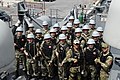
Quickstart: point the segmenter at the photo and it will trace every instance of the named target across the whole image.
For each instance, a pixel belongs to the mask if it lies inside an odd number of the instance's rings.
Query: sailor
[[[54,64],[49,65],[53,52],[54,48],[55,50],[55,45],[52,43],[50,34],[48,33],[44,35],[44,40],[41,45],[40,50],[41,53],[43,58],[42,63],[45,69],[42,73],[42,75],[48,79],[48,78],[52,78],[54,74],[53,71],[54,68],[51,66]]]
[[[84,25],[82,29],[82,35],[81,35],[85,40],[87,42],[89,38],[90,34],[89,36],[89,29],[90,29],[88,25]]]
[[[28,31],[26,31],[26,35],[30,34],[31,33],[35,34],[34,27],[33,23],[29,23],[31,24],[28,24]]]
[[[96,30],[98,31],[100,35],[99,40],[103,42],[104,42],[103,37],[103,28],[102,27],[98,27]]]
[[[37,55],[37,51],[36,46],[34,39],[35,38],[33,34],[31,33],[27,35],[27,41],[25,45],[25,49],[24,52],[27,58],[27,63],[26,61],[27,69],[27,75],[30,77],[37,76],[38,69],[37,71],[38,67],[37,60],[36,59]]]
[[[80,24],[80,23],[79,19],[75,19],[74,22],[74,28],[78,28]]]
[[[25,72],[26,68],[26,59],[25,55],[23,51],[24,51],[24,46],[26,42],[26,39],[24,35],[22,35],[23,31],[23,28],[21,26],[17,28],[16,31],[16,35],[14,37],[14,45],[16,53],[16,70],[19,71],[19,69],[20,61],[23,65],[23,69]],[[18,72],[18,74],[19,74],[19,73]]]
[[[70,67],[69,71],[70,69],[69,79],[67,80],[81,80],[80,69],[80,65],[82,64],[82,60],[84,59],[81,58],[83,53],[82,52],[82,48],[80,46],[80,41],[78,40],[74,40],[73,44],[73,48],[68,50],[67,54],[66,52],[66,57],[63,62],[69,62],[70,63]]]
[[[56,29],[56,35],[58,36],[60,32],[60,27],[59,23],[55,23],[53,26],[54,29]]]
[[[95,29],[95,23],[96,25],[95,20],[91,19],[89,23],[90,30],[89,31],[90,37]]]
[[[43,21],[42,26],[43,24],[43,30],[44,28],[43,33],[43,35],[47,33],[48,33],[49,29],[49,26],[47,21]]]
[[[51,40],[54,45],[58,44],[57,43],[57,39],[56,32],[57,30],[53,28],[51,28],[50,31]]]
[[[104,43],[102,43],[102,49],[101,56],[100,57],[95,59],[96,64],[99,63],[101,67],[100,70],[100,80],[108,80],[110,69],[112,68],[113,62],[113,56],[109,49],[109,48],[108,44]]]
[[[52,72],[51,77],[53,80],[57,80],[58,79],[58,75],[57,71],[58,71],[57,61],[55,59],[54,61],[52,60],[51,61],[49,61],[49,66],[52,67],[51,70]],[[51,28],[50,31],[51,41],[54,46],[57,45],[57,38],[56,31],[58,31],[54,28]],[[52,51],[52,55],[53,57],[53,53]],[[51,60],[52,58],[51,56]],[[54,50],[53,49],[53,51],[54,51]]]
[[[69,18],[69,22],[72,23],[73,26],[74,22],[74,16],[70,16]]]
[[[36,29],[35,34],[35,41],[37,52],[36,59],[38,63],[38,77],[41,78],[42,74],[41,76],[42,72],[41,69],[41,65],[42,61],[41,56],[39,52],[39,49],[43,41],[43,37],[41,29]]]
[[[61,29],[61,34],[65,34],[66,35],[67,34],[67,30],[68,30],[67,26],[62,26]]]
[[[73,32],[72,31],[72,27],[73,29],[72,23],[68,22],[70,23],[66,23],[68,24],[66,25],[68,29],[68,33],[67,38],[69,40],[71,40]]]
[[[58,68],[59,69],[58,72],[59,78],[63,78],[62,77],[65,79],[68,79],[69,74],[68,76],[69,72],[67,71],[70,69],[67,68],[67,64],[64,64],[62,63],[64,59],[66,56],[66,54],[70,47],[67,42],[66,40],[66,36],[64,34],[60,34],[59,37],[59,41],[55,50],[52,56],[51,62],[56,59],[57,59],[58,64],[57,62]],[[62,68],[62,66],[63,66],[63,67]],[[63,74],[65,75],[62,75]]]
[[[97,73],[95,61],[94,60],[99,57],[100,51],[97,49],[96,49],[94,45],[95,45],[95,41],[93,39],[89,39],[87,43],[88,47],[84,49],[85,61],[86,65],[87,69],[86,67],[87,73],[88,75],[86,80],[96,80],[96,78],[97,74],[95,73]]]
[[[86,47],[86,43],[85,39],[81,36],[82,32],[82,29],[80,28],[76,28],[75,31],[75,39],[73,40],[79,40],[80,41],[80,45],[82,49]]]
[[[41,29],[36,29],[35,34],[35,41],[37,44],[38,42],[40,46],[43,40],[43,37]]]
[[[71,24],[70,22],[66,24],[67,28],[68,28],[68,32],[72,32],[71,31],[73,27],[72,22]]]
[[[94,32],[93,30],[92,37],[94,39],[95,43],[95,48],[99,49],[101,52],[102,48],[101,42],[102,43],[99,39],[100,35],[98,31],[97,33],[96,29]]]
[[[67,38],[68,39],[67,41],[70,45],[70,41],[69,36],[71,35],[69,35],[67,26],[62,26],[61,29],[61,34],[65,34],[65,35]]]

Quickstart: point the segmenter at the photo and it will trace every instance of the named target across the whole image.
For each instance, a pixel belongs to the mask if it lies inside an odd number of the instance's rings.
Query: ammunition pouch
[[[17,58],[21,58],[19,57],[24,56],[24,53],[21,52],[17,50],[16,51],[15,57]]]
[[[80,71],[79,67],[71,67],[70,69],[70,73],[74,74],[79,72]]]

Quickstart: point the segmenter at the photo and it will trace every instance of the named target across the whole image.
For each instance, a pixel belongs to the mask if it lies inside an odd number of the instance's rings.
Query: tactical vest
[[[35,43],[26,43],[26,51],[28,52],[29,58],[34,57],[37,53],[37,51]]]
[[[83,63],[80,61],[82,60],[81,56],[82,58],[82,51],[81,50],[78,52],[77,52],[73,50],[72,53],[72,58],[77,59],[79,61],[76,63],[71,65],[73,66],[77,66]]]
[[[80,59],[80,54],[81,50],[80,52],[75,52],[73,49],[72,54],[72,58],[79,59]]]
[[[46,57],[49,57],[47,58],[51,59],[53,48],[53,46],[55,45],[51,44],[44,43],[42,49],[42,50]]]
[[[97,59],[99,55],[98,50],[98,49],[91,50],[87,49],[86,48],[85,55],[85,60],[87,65],[95,65],[94,59],[95,61],[96,57]]]
[[[59,63],[61,63],[66,56],[67,51],[66,48],[70,46],[67,44],[63,47],[59,44],[57,48],[59,49],[57,50],[59,54]]]
[[[111,56],[113,59],[113,55],[111,53],[107,54],[109,55],[103,56],[103,53],[101,57],[100,56],[100,61],[104,63],[106,62],[108,56]],[[111,69],[113,65],[113,60],[111,64],[109,67],[108,71],[110,71],[110,69]]]
[[[14,38],[14,43],[18,44],[17,45],[16,47],[15,45],[15,49],[19,51],[20,51],[20,48],[24,47],[26,40],[24,35],[23,35],[19,37],[18,38],[16,34]]]
[[[85,46],[84,44],[83,48],[87,47],[86,42],[86,41],[82,36],[78,39],[80,42],[81,43],[84,39],[85,42]],[[76,40],[78,38],[73,39]]]

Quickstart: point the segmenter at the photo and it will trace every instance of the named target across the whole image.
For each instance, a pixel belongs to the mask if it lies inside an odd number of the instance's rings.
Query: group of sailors
[[[74,19],[74,17],[70,15],[69,20],[69,21],[66,25],[60,26],[59,23],[56,23],[50,28],[47,21],[43,21],[43,30],[39,29],[34,30],[34,26],[31,22],[28,26],[29,29],[27,30],[25,35],[23,35],[23,28],[20,26],[17,27],[16,32],[14,36],[14,44],[16,52],[16,74],[18,77],[20,73],[19,71],[20,67],[18,66],[23,65],[23,69],[22,69],[29,78],[35,77],[39,80],[39,79],[43,78],[43,80],[107,80],[109,76],[109,72],[112,66],[113,62],[113,57],[110,51],[110,46],[104,42],[103,37],[103,28],[98,26],[96,30],[96,25],[95,20],[91,19],[88,23],[83,24],[85,25],[79,26],[81,25],[79,19]]]

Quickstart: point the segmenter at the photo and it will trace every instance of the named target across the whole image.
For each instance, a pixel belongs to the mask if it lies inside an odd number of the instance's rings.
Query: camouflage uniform
[[[72,43],[75,37],[74,31],[75,33],[75,28],[71,28],[71,30],[67,33],[66,37],[67,35],[67,42],[71,47],[72,45]]]
[[[113,56],[112,58],[111,53],[108,52],[107,54],[106,52],[106,56],[101,56],[101,62],[103,63],[100,63],[103,68],[107,71],[109,72],[110,65],[112,65]],[[107,80],[109,76],[102,68],[100,71],[100,80]],[[106,58],[106,60],[104,59],[102,58]]]
[[[14,38],[14,44],[16,52],[16,67],[17,69],[15,70],[19,70],[19,67],[20,61],[23,65],[24,69],[22,70],[26,70],[26,59],[25,55],[23,51],[24,51],[24,47],[26,40],[24,35],[19,36],[15,35]]]
[[[78,50],[74,48],[73,51],[71,48],[67,53],[67,55],[65,59],[64,58],[65,63],[67,60],[70,64],[70,71],[69,69],[70,73],[69,76],[69,80],[81,80],[80,69],[80,67],[82,63],[82,50],[80,50],[82,49]],[[65,62],[65,60],[66,60],[66,61]],[[74,62],[75,61],[77,62]]]
[[[43,41],[40,48],[41,49],[42,59],[43,57],[42,62],[42,63],[45,69],[42,71],[42,75],[48,77],[53,77],[54,73],[53,72],[54,67],[53,69],[53,64],[49,65],[52,55],[54,48],[55,50],[55,46],[54,43],[53,45],[51,41],[48,43],[44,41]]]
[[[58,67],[58,72],[59,78],[68,78],[68,71],[67,73],[68,69],[67,67],[69,67],[67,65],[69,64],[66,63],[62,65],[61,65],[63,61],[66,56],[66,54],[70,47],[67,43],[61,44],[62,43],[58,43],[54,52],[52,56],[51,62],[55,61],[56,59],[57,63],[55,63]]]
[[[100,80],[108,80],[109,74],[109,72],[112,67],[113,62],[113,58],[112,54],[109,50],[109,49],[107,50],[108,51],[104,53],[102,50],[101,55],[99,58],[95,59],[95,62],[100,64],[101,68],[100,66]],[[109,47],[105,44],[104,42],[102,45],[103,48],[107,48]]]
[[[86,43],[90,37],[90,35],[88,34],[82,33],[81,36],[85,39]]]
[[[26,61],[27,69],[27,75],[32,76],[37,76],[38,68],[38,63],[36,59],[37,55],[37,51],[35,42],[29,43],[28,41],[25,45],[25,52],[24,50],[25,54],[27,53],[29,54],[25,56],[27,56],[27,63]]]
[[[89,31],[90,39],[92,36],[92,34],[95,29],[90,29]]]
[[[75,37],[75,40],[79,40],[80,41],[80,45],[83,50],[86,46],[86,41],[85,40],[81,35],[78,39],[78,37]]]
[[[39,52],[40,45],[42,44],[43,39],[42,35],[40,38],[36,37],[35,40],[37,50],[37,54],[36,59],[38,63],[38,74],[40,78],[42,75],[41,67],[43,67],[41,65],[42,61],[41,56]]]
[[[67,38],[67,42],[70,46],[72,43],[71,44],[73,36],[72,31],[70,31],[70,32],[66,34]]]
[[[85,60],[88,74],[88,78],[87,76],[88,79],[86,80],[96,80],[97,76],[96,64],[95,64],[94,60],[99,57],[100,53],[98,49],[95,48],[91,49],[88,47],[84,49]]]

